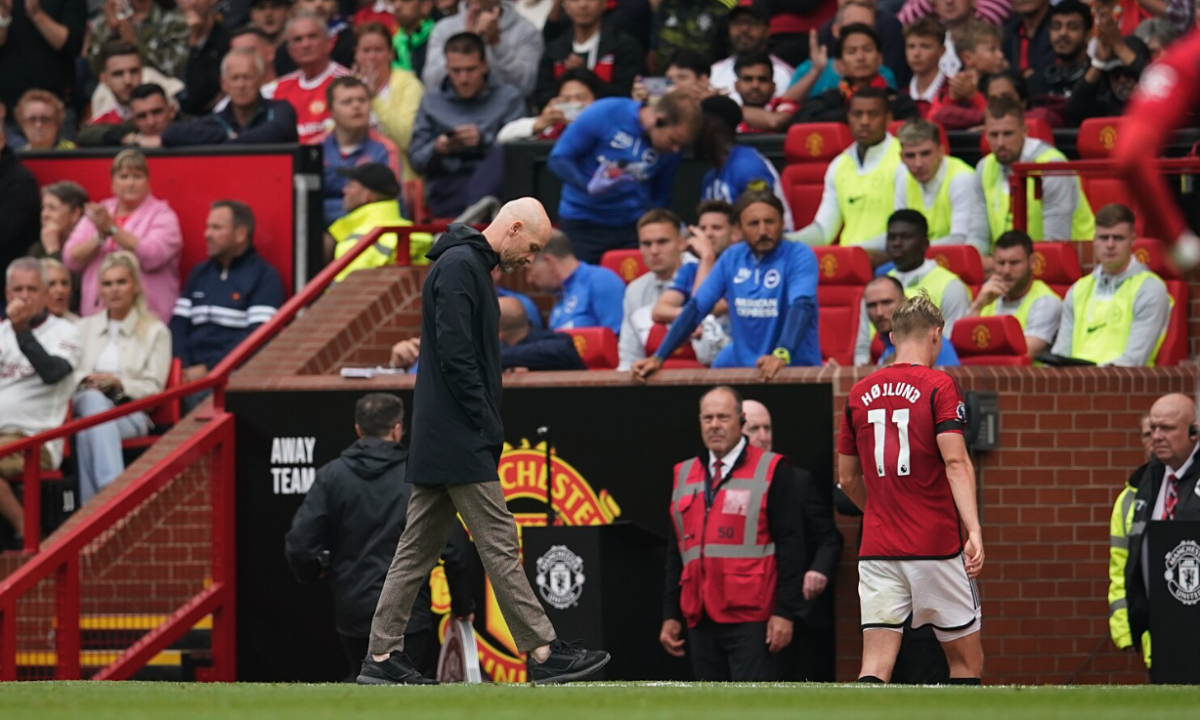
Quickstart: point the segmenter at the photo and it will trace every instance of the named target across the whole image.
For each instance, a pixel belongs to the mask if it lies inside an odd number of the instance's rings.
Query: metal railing
[[[85,549],[114,533],[127,517],[204,458],[209,461],[211,510],[211,564],[204,588],[95,674],[94,679],[126,679],[207,616],[212,615],[212,680],[234,680],[235,636],[234,417],[225,410],[225,391],[230,375],[331,286],[335,278],[382,235],[393,234],[399,239],[394,257],[408,258],[408,237],[415,232],[441,233],[446,224],[376,228],[323,270],[203,378],[93,416],[72,420],[61,427],[0,447],[0,454],[24,453],[23,493],[25,529],[24,553],[34,556],[0,583],[0,680],[17,680],[18,606],[25,596],[50,581],[54,591],[40,593],[51,597],[54,679],[81,678],[81,566]],[[67,438],[82,430],[211,389],[213,409],[206,425],[165,456],[44,551],[40,544],[41,450],[46,443]]]

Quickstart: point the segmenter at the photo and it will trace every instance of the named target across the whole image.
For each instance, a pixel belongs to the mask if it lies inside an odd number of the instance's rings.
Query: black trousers
[[[945,654],[930,625],[913,630],[911,620],[905,626],[901,645],[896,660],[891,680],[892,684],[945,684],[949,678],[949,667]]]
[[[607,226],[583,220],[561,219],[559,225],[570,241],[571,247],[578,260],[592,264],[598,264],[606,251],[617,249],[635,249],[639,246],[636,225]]]
[[[404,635],[404,652],[418,669],[427,676],[431,676],[436,670],[436,659],[434,659],[432,673],[428,668],[428,660],[426,656],[429,651],[431,634],[430,629]],[[350,673],[348,682],[354,682],[360,670],[362,663],[368,652],[369,638],[348,636],[338,633],[342,649],[350,667]]]
[[[780,679],[780,661],[777,655],[769,652],[766,640],[766,621],[731,624],[718,624],[705,617],[697,627],[688,629],[687,651],[691,658],[695,681],[776,681]]]

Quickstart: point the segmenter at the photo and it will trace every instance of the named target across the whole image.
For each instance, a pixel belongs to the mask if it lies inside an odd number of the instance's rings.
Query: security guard
[[[682,344],[723,297],[729,304],[732,342],[721,351],[713,362],[713,367],[758,367],[762,379],[770,381],[781,368],[789,366],[817,366],[821,364],[816,298],[817,266],[814,252],[803,244],[782,241],[783,212],[780,200],[770,192],[748,191],[739,199],[734,211],[744,242],[730,246],[672,324],[655,355],[635,362],[631,367],[634,381],[643,382],[662,367],[663,362]]]
[[[992,152],[981,160],[976,167],[978,182],[976,189],[977,205],[985,208],[986,212],[977,213],[969,231],[971,243],[990,252],[991,245],[1005,232],[1013,228],[1009,180],[1012,164],[1017,162],[1032,163],[1065,162],[1065,156],[1051,145],[1027,136],[1023,108],[1017,100],[1009,97],[997,97],[988,101],[985,117],[985,135]],[[1042,179],[1042,199],[1035,198],[1034,183],[1027,183],[1027,205],[1028,233],[1034,241],[1053,240],[1084,240],[1094,236],[1095,219],[1078,178],[1069,176],[1052,176]]]
[[[912,209],[894,211],[887,221],[887,253],[895,267],[886,274],[903,284],[905,297],[914,297],[924,290],[941,311],[946,322],[946,336],[950,333],[953,322],[967,315],[971,302],[970,292],[961,279],[954,273],[942,267],[934,260],[925,258],[929,247],[928,226],[924,215]],[[876,335],[876,329],[868,316],[864,301],[861,308],[859,329],[855,349],[855,365],[865,365],[871,360],[871,345]]]
[[[1151,408],[1149,422],[1154,459],[1138,484],[1133,505],[1133,513],[1127,537],[1128,549],[1124,580],[1130,636],[1146,656],[1150,656],[1149,630],[1150,612],[1148,595],[1149,575],[1149,551],[1144,539],[1147,523],[1153,521],[1200,521],[1200,498],[1196,496],[1197,481],[1200,476],[1200,464],[1197,460],[1200,439],[1194,398],[1174,392],[1161,398]],[[1153,683],[1157,667],[1148,662]]]
[[[1165,335],[1172,301],[1162,280],[1133,257],[1135,215],[1128,207],[1111,203],[1097,213],[1094,246],[1095,267],[1093,272],[1076,282],[1066,294],[1058,333],[1052,352],[1057,355],[1087,360],[1096,364],[1126,367],[1153,366]]]
[[[724,385],[708,391],[700,401],[700,425],[706,453],[677,464],[670,511],[676,539],[669,550],[666,568],[664,614],[659,640],[668,653],[677,657],[690,656],[696,681],[773,681],[781,676],[779,653],[792,641],[794,620],[801,606],[805,559],[802,496],[795,472],[782,456],[752,446],[742,432],[745,421],[740,393]],[[684,622],[688,628],[687,646],[681,636]]]
[[[1034,278],[1030,259],[1033,253],[1033,242],[1024,231],[1013,230],[1001,235],[994,247],[994,272],[981,288],[970,309],[969,316],[981,316],[1010,315],[1015,317],[1021,325],[1027,344],[1027,356],[1036,358],[1052,346],[1058,331],[1062,309],[1062,301],[1048,285]]]
[[[932,244],[963,244],[967,242],[971,216],[982,209],[977,207],[974,186],[976,179],[974,169],[959,158],[946,155],[941,145],[941,129],[934,123],[918,118],[905,122],[896,135],[900,144],[902,165],[897,169],[894,209],[912,209],[922,213],[927,219]],[[989,248],[981,247],[981,254],[986,254]]]
[[[325,238],[326,257],[335,259],[345,254],[364,236],[376,228],[386,226],[409,226],[413,224],[401,216],[399,203],[396,199],[400,192],[394,173],[385,165],[378,163],[367,163],[350,168],[342,168],[337,171],[349,180],[343,190],[343,205],[348,213],[330,225]],[[352,272],[395,264],[394,256],[398,237],[390,234],[381,236],[373,246],[362,253],[334,279],[339,283]],[[432,236],[427,233],[412,233],[409,239],[410,258],[413,265],[428,265],[425,255],[432,245]]]
[[[884,252],[886,227],[885,219],[894,206],[896,173],[900,165],[900,144],[886,129],[892,118],[887,90],[880,88],[868,87],[857,91],[849,98],[847,114],[850,130],[855,142],[831,162],[825,174],[823,196],[813,222],[805,228],[788,236],[788,240],[799,240],[810,245],[823,246],[831,244],[841,231],[840,245],[860,245],[866,249],[880,253]]]
[[[1128,544],[1133,522],[1136,494],[1142,478],[1150,466],[1150,461],[1153,457],[1152,435],[1150,427],[1150,414],[1142,415],[1140,426],[1140,437],[1146,453],[1147,462],[1137,468],[1130,477],[1115,503],[1110,522],[1110,559],[1109,568],[1110,584],[1108,594],[1110,613],[1110,634],[1117,648],[1124,650],[1133,648],[1126,596],[1125,574],[1128,560]],[[1140,639],[1146,665],[1150,667],[1150,638],[1148,632]]]

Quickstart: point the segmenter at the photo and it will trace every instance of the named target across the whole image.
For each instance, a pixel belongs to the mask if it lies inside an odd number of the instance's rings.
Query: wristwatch
[[[12,22],[12,17],[11,15],[7,17],[0,16],[0,29],[7,28]]]
[[[786,365],[790,365],[790,352],[786,348],[778,347],[772,353],[773,356],[784,361]]]

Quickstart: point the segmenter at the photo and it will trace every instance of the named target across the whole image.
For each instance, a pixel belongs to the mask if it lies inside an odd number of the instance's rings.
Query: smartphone
[[[649,97],[655,99],[659,98],[667,94],[672,88],[672,83],[670,79],[664,76],[656,77],[644,77],[641,81],[647,92]]]
[[[578,102],[557,103],[556,107],[562,112],[566,122],[573,122],[579,115],[582,112],[583,104]]]

